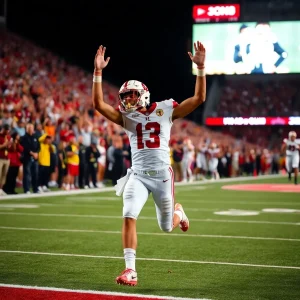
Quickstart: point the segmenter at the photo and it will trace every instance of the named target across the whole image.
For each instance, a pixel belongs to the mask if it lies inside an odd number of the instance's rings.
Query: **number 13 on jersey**
[[[160,146],[160,137],[159,135],[161,131],[160,128],[160,124],[157,122],[149,122],[144,125],[144,129],[142,123],[138,123],[136,126],[137,138],[137,149],[144,149],[145,147],[150,148],[159,148]],[[145,139],[143,135],[143,130],[147,131],[151,131],[149,133],[149,139]]]

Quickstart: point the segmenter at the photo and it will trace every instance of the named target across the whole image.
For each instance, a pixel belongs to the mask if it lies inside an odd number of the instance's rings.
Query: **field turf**
[[[210,299],[215,300],[300,300],[300,193],[239,191],[221,189],[222,186],[242,183],[287,183],[287,177],[270,178],[259,178],[250,181],[222,182],[177,186],[175,190],[176,200],[182,204],[190,220],[190,230],[184,234],[178,228],[172,233],[161,232],[156,221],[154,204],[151,195],[138,220],[138,243],[137,258],[138,286],[132,287],[115,285],[114,279],[124,268],[121,240],[122,210],[122,199],[112,191],[73,195],[67,193],[57,196],[34,198],[12,199],[0,201],[0,283],[22,285],[131,293],[137,294]],[[272,208],[289,210],[270,212],[263,211]]]

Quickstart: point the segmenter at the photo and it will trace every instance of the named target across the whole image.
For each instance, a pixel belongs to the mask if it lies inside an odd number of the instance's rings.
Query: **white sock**
[[[136,251],[135,249],[129,248],[124,248],[124,256],[126,267],[126,269],[131,269],[135,271],[136,270],[135,267]]]
[[[175,214],[179,216],[180,220],[181,222],[183,218],[183,214],[182,211],[178,210],[175,210],[174,213]]]

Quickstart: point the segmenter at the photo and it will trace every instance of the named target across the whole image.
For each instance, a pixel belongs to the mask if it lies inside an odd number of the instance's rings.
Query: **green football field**
[[[184,234],[178,228],[172,233],[168,234],[160,231],[156,219],[153,201],[150,197],[138,220],[138,243],[137,258],[138,286],[132,287],[115,285],[114,279],[124,268],[124,264],[121,241],[122,209],[122,201],[114,192],[88,193],[75,195],[66,193],[61,196],[4,200],[0,201],[0,283],[7,284],[118,292],[151,295],[210,299],[215,300],[292,300],[300,299],[300,193],[239,191],[225,190],[221,186],[243,183],[287,183],[286,177],[268,179],[258,179],[249,181],[225,182],[176,186],[175,199],[182,204],[190,220],[190,230]]]

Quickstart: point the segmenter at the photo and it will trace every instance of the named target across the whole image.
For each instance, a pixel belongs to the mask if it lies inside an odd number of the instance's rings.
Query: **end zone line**
[[[116,292],[104,291],[86,290],[70,289],[62,288],[48,287],[28,286],[22,285],[8,284],[4,284],[0,283],[0,287],[9,288],[29,289],[36,290],[47,291],[73,293],[85,294],[106,295],[112,296],[129,297],[135,298],[154,299],[162,299],[187,300],[211,300],[213,299],[201,298],[184,298],[167,296],[139,294],[135,294]]]
[[[180,263],[199,264],[203,264],[224,265],[239,266],[248,267],[265,268],[288,269],[293,269],[300,270],[300,266],[284,266],[270,265],[250,264],[242,263],[220,262],[205,261],[185,260],[166,259],[154,258],[136,258],[136,260],[147,261],[152,261],[169,262]],[[39,252],[23,251],[17,250],[0,250],[0,253],[22,254],[37,255],[56,256],[75,257],[91,258],[108,259],[120,259],[124,260],[124,257],[112,256],[103,256],[95,255],[77,254],[59,253]]]

